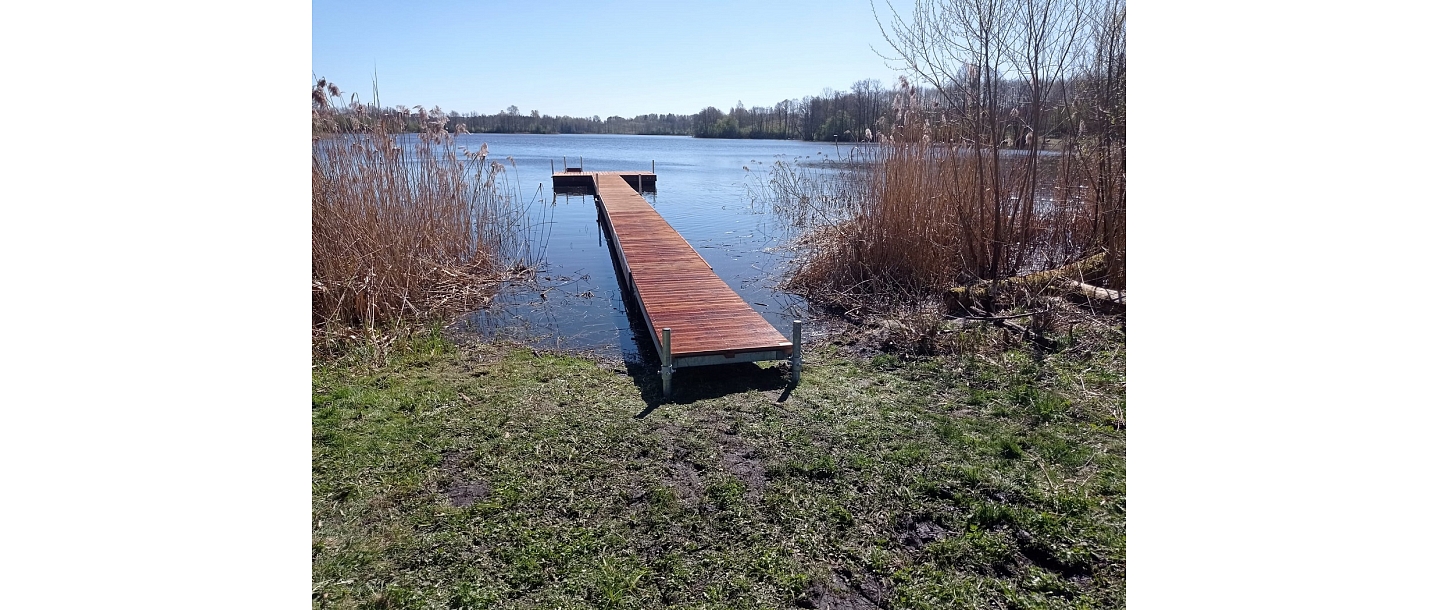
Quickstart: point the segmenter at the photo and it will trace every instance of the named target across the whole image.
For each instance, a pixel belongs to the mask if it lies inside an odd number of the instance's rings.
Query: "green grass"
[[[658,377],[650,371],[633,377],[620,365],[505,346],[458,347],[430,336],[403,344],[381,370],[340,362],[319,366],[313,376],[313,602],[316,607],[413,608],[745,608],[835,605],[846,599],[863,608],[869,599],[893,608],[1002,607],[1123,607],[1125,570],[1124,346],[1083,354],[1036,356],[1019,351],[945,358],[854,357],[829,347],[808,354],[804,382],[786,395],[781,368],[747,365],[678,373],[676,403],[655,405]]]

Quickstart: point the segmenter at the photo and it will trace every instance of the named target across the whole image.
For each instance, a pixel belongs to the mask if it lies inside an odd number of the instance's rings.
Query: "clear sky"
[[[312,70],[315,78],[324,77],[369,102],[372,78],[377,71],[382,105],[438,105],[447,111],[493,113],[513,104],[523,113],[581,116],[632,116],[644,113],[695,113],[709,105],[727,110],[737,102],[768,106],[785,99],[821,94],[824,88],[847,89],[858,80],[874,78],[889,87],[898,75],[873,49],[888,52],[867,0],[792,1],[758,0],[690,2],[465,2],[367,2],[318,0],[312,4]],[[875,7],[887,25],[889,8],[880,0]]]

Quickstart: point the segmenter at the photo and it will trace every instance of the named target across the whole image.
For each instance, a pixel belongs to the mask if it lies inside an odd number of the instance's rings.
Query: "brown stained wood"
[[[659,329],[671,327],[671,353],[674,358],[719,354],[726,355],[762,351],[778,351],[786,355],[791,354],[792,344],[715,274],[684,238],[678,234],[626,180],[626,176],[653,184],[654,174],[650,172],[571,172],[565,177],[584,176],[593,181],[594,189],[612,235],[622,254],[624,271],[633,283],[645,319],[658,350]]]

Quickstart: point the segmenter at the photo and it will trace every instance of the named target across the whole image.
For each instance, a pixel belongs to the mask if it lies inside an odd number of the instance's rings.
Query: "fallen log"
[[[1077,281],[1065,279],[1060,281],[1060,286],[1069,290],[1069,296],[1083,296],[1091,304],[1096,305],[1103,309],[1110,310],[1125,310],[1125,292],[1103,288]]]
[[[965,311],[970,307],[983,302],[1000,292],[1020,288],[1035,292],[1084,297],[1092,303],[1099,303],[1106,309],[1124,308],[1124,293],[1091,285],[1084,281],[1086,277],[1096,277],[1102,274],[1105,266],[1105,255],[1101,253],[1055,269],[1035,272],[998,281],[985,281],[969,286],[956,287],[945,292],[944,297],[946,306],[951,313]]]

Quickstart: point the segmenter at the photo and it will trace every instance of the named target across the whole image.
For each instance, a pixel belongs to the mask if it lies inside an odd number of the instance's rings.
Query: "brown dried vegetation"
[[[342,99],[339,87],[321,78],[312,89],[312,322],[318,331],[363,328],[373,337],[377,328],[407,320],[421,320],[483,303],[499,280],[529,263],[529,218],[509,184],[504,164],[489,160],[486,145],[473,153],[457,146],[455,134],[446,132],[447,117],[437,108],[385,108]],[[401,134],[405,119],[418,116],[425,129],[415,137]]]
[[[800,242],[804,253],[787,287],[815,302],[849,311],[883,311],[931,299],[953,287],[1001,280],[1102,255],[1104,271],[1084,280],[1116,291],[1125,289],[1125,7],[1123,1],[1101,0],[1066,6],[1042,0],[996,3],[946,2],[944,11],[918,13],[913,21],[896,20],[888,32],[896,57],[925,87],[903,78],[895,103],[895,124],[884,130],[876,147],[860,148],[840,179],[821,180],[797,165],[776,164],[763,190],[779,214],[810,231]],[[1029,307],[1027,299],[1008,298],[981,304],[992,313],[1009,306]],[[953,41],[948,55],[934,53],[939,40]]]

